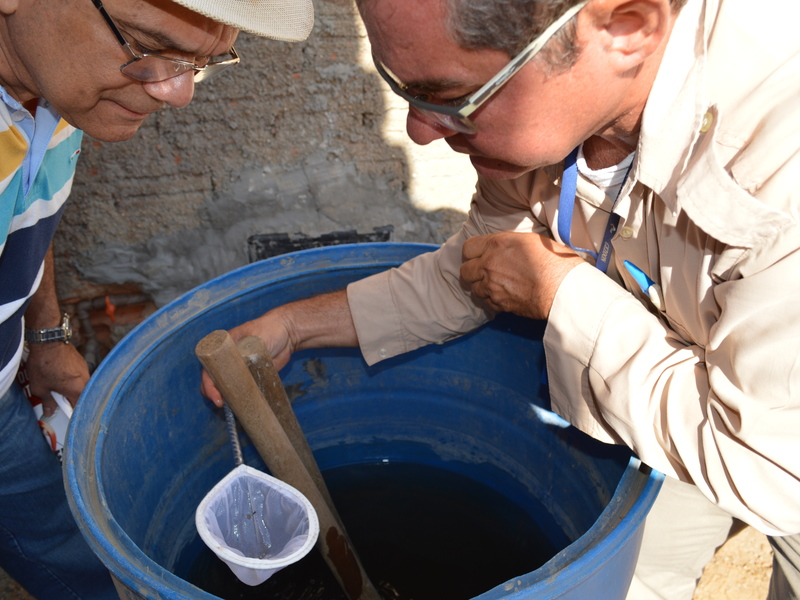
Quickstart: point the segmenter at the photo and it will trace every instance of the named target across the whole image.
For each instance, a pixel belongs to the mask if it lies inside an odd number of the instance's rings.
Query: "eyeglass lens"
[[[477,132],[477,128],[468,119],[448,114],[441,113],[419,107],[410,102],[410,107],[419,112],[429,119],[451,130],[465,134],[473,134]]]
[[[136,80],[147,82],[155,82],[164,81],[178,76],[188,71],[194,71],[194,83],[207,80],[227,67],[239,62],[238,58],[228,54],[223,61],[208,64],[201,69],[189,63],[169,59],[162,57],[149,55],[137,58],[121,67],[122,73]]]
[[[122,73],[132,78],[140,81],[151,82],[163,81],[177,76],[189,70],[193,70],[191,66],[171,61],[149,56],[125,64],[121,69]]]
[[[431,120],[449,129],[466,134],[472,134],[476,133],[477,129],[471,121],[465,117],[440,112],[419,106],[419,100],[415,96],[408,92],[406,88],[386,66],[373,54],[373,61],[379,74],[389,85],[391,89],[409,103],[409,105]]]

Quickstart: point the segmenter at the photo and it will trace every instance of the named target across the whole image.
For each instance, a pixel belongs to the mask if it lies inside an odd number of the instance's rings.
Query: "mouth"
[[[452,136],[446,140],[451,149],[457,153],[463,154],[468,156],[474,165],[493,165],[504,164],[504,161],[485,156],[472,147],[458,136]]]
[[[445,140],[452,150],[458,153],[465,154],[472,156],[478,153],[468,144],[464,138],[463,134],[457,134],[446,137]]]
[[[131,118],[141,120],[158,111],[158,107],[155,110],[151,109],[140,110],[135,108],[131,108],[124,105],[118,102],[114,101],[114,102],[121,110],[125,114]]]
[[[472,146],[466,138],[462,134],[451,136],[446,138],[446,142],[451,148],[454,151],[468,156],[473,167],[478,173],[490,178],[499,179],[506,179],[516,177],[531,169],[529,169],[503,159],[487,156]]]

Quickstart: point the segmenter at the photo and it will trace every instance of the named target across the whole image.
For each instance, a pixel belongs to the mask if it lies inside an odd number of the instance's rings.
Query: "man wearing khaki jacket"
[[[373,47],[376,66],[393,90],[409,101],[408,134],[421,145],[442,137],[455,151],[468,154],[480,177],[467,222],[440,250],[354,284],[344,291],[281,307],[231,331],[235,338],[257,333],[266,340],[280,367],[295,350],[316,346],[359,345],[368,363],[461,335],[503,311],[548,321],[544,339],[553,409],[577,427],[600,440],[628,445],[643,461],[669,476],[650,518],[630,599],[689,599],[704,564],[729,533],[734,516],[768,534],[776,555],[770,598],[798,598],[800,517],[800,146],[800,41],[795,31],[800,11],[795,4],[770,0],[755,7],[744,0],[542,0],[482,4],[476,0],[361,0],[360,7]],[[207,394],[219,398],[206,379]]]

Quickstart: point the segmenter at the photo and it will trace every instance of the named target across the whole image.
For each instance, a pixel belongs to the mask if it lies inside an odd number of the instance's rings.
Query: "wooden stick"
[[[307,497],[316,510],[320,525],[319,547],[325,560],[350,600],[380,600],[380,596],[368,578],[360,561],[354,551],[343,525],[328,506],[327,502],[299,457],[288,437],[260,390],[235,344],[227,331],[218,330],[209,334],[197,344],[195,351],[198,358],[233,411],[273,475],[296,488]]]
[[[286,434],[294,449],[333,513],[340,519],[328,489],[306,438],[298,421],[279,375],[273,364],[265,342],[259,336],[249,336],[238,341],[236,345],[260,390]]]

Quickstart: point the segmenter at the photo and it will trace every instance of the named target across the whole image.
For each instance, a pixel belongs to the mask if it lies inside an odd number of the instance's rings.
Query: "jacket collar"
[[[720,126],[720,115],[709,90],[708,53],[711,33],[719,18],[720,0],[689,0],[677,19],[644,112],[638,150],[640,159],[634,170],[633,177],[658,194],[669,210],[675,215],[680,209],[700,228],[715,239],[725,244],[746,248],[762,244],[793,223],[788,215],[756,199],[734,181],[717,155],[716,141]]]
[[[642,117],[642,124],[637,152],[639,159],[633,173],[633,179],[640,181],[659,195],[674,213],[678,209],[675,192],[676,176],[687,160],[701,129],[707,102],[704,84],[708,35],[706,14],[715,13],[717,1],[689,0],[678,15]]]

